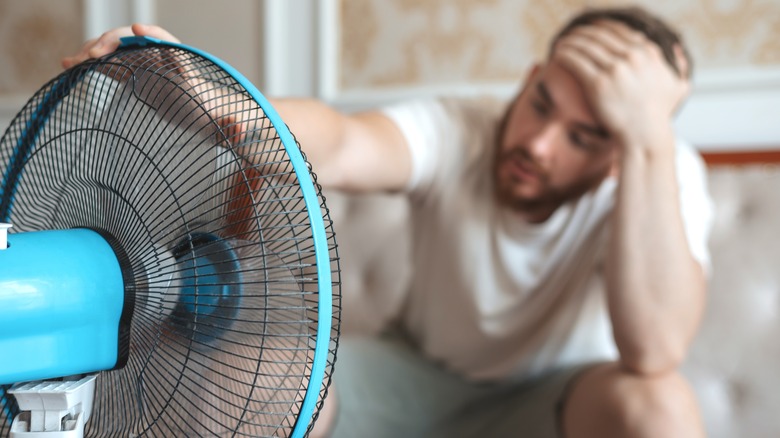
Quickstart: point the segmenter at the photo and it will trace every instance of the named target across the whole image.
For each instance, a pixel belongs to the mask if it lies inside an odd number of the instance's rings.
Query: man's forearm
[[[666,132],[659,132],[654,145],[625,145],[621,162],[621,173],[613,220],[613,226],[608,259],[607,293],[614,334],[623,365],[629,370],[642,373],[657,373],[676,367],[682,361],[699,322],[704,303],[706,286],[703,270],[692,256],[687,241],[679,204],[679,192],[675,171],[674,135],[670,127]]]
[[[325,104],[317,100],[300,98],[287,98],[285,99],[272,99],[271,104],[290,129],[318,175],[318,182],[324,186],[330,187],[340,185],[338,180],[339,174],[335,168],[335,160],[344,144],[345,118],[342,114]]]
[[[359,193],[383,191],[397,191],[404,187],[411,171],[411,158],[405,138],[396,125],[379,111],[368,111],[347,115],[315,99],[276,99],[271,103],[296,137],[318,177],[318,182],[324,187]]]

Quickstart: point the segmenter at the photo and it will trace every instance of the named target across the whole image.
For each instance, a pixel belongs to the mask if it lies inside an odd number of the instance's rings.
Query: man
[[[348,116],[314,100],[280,100],[271,102],[296,135],[324,186],[353,192],[406,191],[411,203],[413,276],[396,332],[380,339],[342,343],[332,393],[314,432],[326,436],[379,436],[698,437],[704,434],[693,392],[677,370],[697,329],[705,301],[706,241],[711,213],[698,156],[675,139],[671,118],[689,91],[690,61],[677,35],[659,20],[639,8],[590,10],[575,17],[554,39],[547,59],[532,68],[520,93],[506,107],[454,99],[420,100]],[[108,32],[62,63],[66,67],[115,49],[120,35],[132,33],[176,40],[161,28],[137,25]]]

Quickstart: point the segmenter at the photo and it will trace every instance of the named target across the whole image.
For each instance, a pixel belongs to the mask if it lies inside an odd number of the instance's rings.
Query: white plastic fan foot
[[[8,228],[12,228],[12,225],[8,223],[0,223],[0,250],[4,250],[8,248],[8,241],[7,237],[8,233]]]
[[[91,413],[94,396],[96,374],[90,374],[78,380],[66,381],[40,381],[16,384],[8,392],[15,396],[20,412],[13,421],[10,434],[10,438],[83,438],[84,427]]]

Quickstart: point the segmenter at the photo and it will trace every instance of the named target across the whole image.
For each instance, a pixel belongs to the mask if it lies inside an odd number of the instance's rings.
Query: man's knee
[[[610,388],[609,405],[619,423],[624,425],[627,431],[649,431],[658,429],[658,436],[676,436],[669,434],[676,430],[684,430],[692,420],[698,421],[698,406],[693,392],[687,382],[679,373],[675,371],[655,376],[641,376],[620,371],[616,371],[615,382]],[[654,433],[647,436],[657,435]]]
[[[626,372],[616,364],[604,364],[586,372],[575,382],[565,403],[563,423],[567,437],[589,436],[688,437],[704,436],[695,395],[684,377],[676,371],[654,376],[643,376]]]

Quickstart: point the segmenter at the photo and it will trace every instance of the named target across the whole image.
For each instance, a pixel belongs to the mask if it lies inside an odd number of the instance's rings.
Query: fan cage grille
[[[134,273],[135,309],[129,334],[130,357],[125,368],[100,373],[87,436],[289,436],[294,427],[311,374],[315,343],[328,341],[327,363],[314,414],[316,420],[329,386],[338,343],[340,319],[340,269],[334,230],[326,203],[309,164],[305,164],[315,185],[319,205],[307,206],[285,145],[261,106],[229,72],[205,58],[181,47],[153,46],[128,48],[70,69],[40,89],[13,120],[0,142],[0,219],[14,223],[13,233],[82,227],[97,229],[118,241],[127,256],[119,261]],[[309,208],[317,208],[324,219],[333,294],[332,328],[329,340],[317,340],[319,285]],[[196,268],[206,259],[235,261],[221,278]],[[7,436],[12,402],[0,392],[0,436]],[[200,234],[223,244],[197,244]],[[241,288],[238,294],[225,297],[222,291]],[[183,314],[182,296],[189,305]]]

